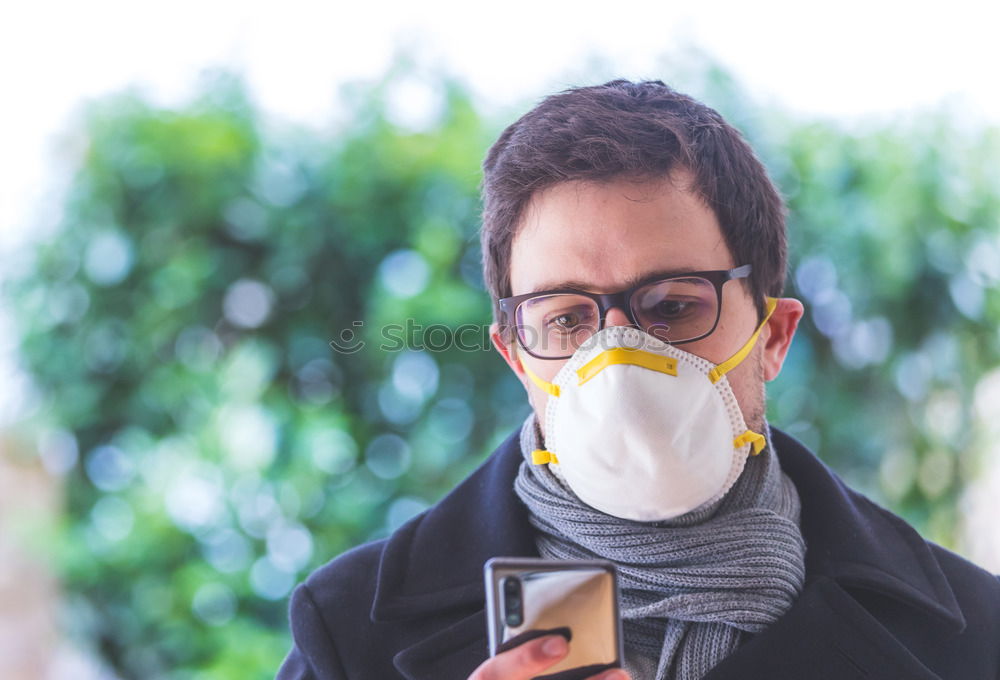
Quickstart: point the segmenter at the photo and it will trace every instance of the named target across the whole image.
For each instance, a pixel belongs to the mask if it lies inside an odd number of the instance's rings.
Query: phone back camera
[[[523,609],[521,591],[521,584],[519,579],[515,577],[505,577],[502,582],[502,595],[504,620],[507,626],[512,627],[520,626],[523,622]]]

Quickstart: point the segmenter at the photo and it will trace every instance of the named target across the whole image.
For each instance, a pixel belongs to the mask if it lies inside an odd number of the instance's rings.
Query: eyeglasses
[[[621,308],[633,325],[666,343],[681,344],[698,340],[710,335],[715,329],[721,314],[723,285],[729,280],[747,278],[753,266],[747,264],[733,269],[695,272],[641,283],[629,289],[613,293],[599,294],[567,289],[547,291],[503,298],[499,300],[503,326],[514,326],[519,344],[532,356],[541,359],[561,359],[570,357],[582,343],[604,327],[607,314],[613,308]]]

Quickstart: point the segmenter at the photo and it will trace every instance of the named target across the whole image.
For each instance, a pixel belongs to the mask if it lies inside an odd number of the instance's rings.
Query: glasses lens
[[[599,323],[599,309],[594,301],[584,296],[568,294],[555,294],[535,297],[521,303],[517,308],[516,317],[518,336],[523,347],[536,357],[545,358],[560,358],[572,355],[580,345],[597,331]]]
[[[712,330],[717,320],[719,311],[718,296],[714,285],[706,279],[695,277],[672,279],[656,282],[638,290],[633,294],[631,301],[632,310],[635,318],[643,330],[665,342],[676,343],[693,339],[704,335]]]

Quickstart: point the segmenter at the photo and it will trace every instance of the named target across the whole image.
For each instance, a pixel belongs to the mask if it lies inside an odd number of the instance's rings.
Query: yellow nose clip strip
[[[578,384],[582,385],[597,375],[606,368],[613,365],[633,365],[663,373],[668,375],[677,376],[677,362],[676,358],[655,354],[638,349],[621,347],[606,350],[577,370]],[[530,369],[522,361],[522,367],[531,380],[542,390],[554,397],[560,396],[560,389],[558,385],[544,380]]]
[[[626,364],[633,365],[670,375],[677,376],[677,362],[676,358],[651,353],[639,349],[621,347],[606,350],[577,370],[580,385],[584,384],[609,366]]]

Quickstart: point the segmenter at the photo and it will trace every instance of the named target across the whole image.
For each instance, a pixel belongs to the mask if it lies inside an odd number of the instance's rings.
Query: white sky
[[[6,105],[0,110],[0,252],[22,231],[51,181],[53,135],[67,126],[68,115],[80,101],[138,83],[163,102],[177,101],[188,91],[200,68],[228,64],[244,71],[259,102],[265,109],[301,121],[316,123],[331,120],[336,83],[382,74],[399,46],[411,45],[423,63],[441,65],[471,82],[487,104],[505,105],[586,80],[588,55],[601,54],[622,76],[663,77],[656,67],[663,54],[682,46],[700,47],[723,62],[763,101],[775,100],[796,111],[841,117],[929,107],[957,94],[966,112],[1000,123],[1000,48],[995,36],[1000,3],[977,0],[954,0],[946,4],[893,0],[840,0],[824,3],[765,0],[730,2],[554,2],[517,0],[483,3],[434,0],[363,2],[291,0],[175,0],[159,4],[136,0],[37,0],[5,3],[0,11],[0,92]]]

